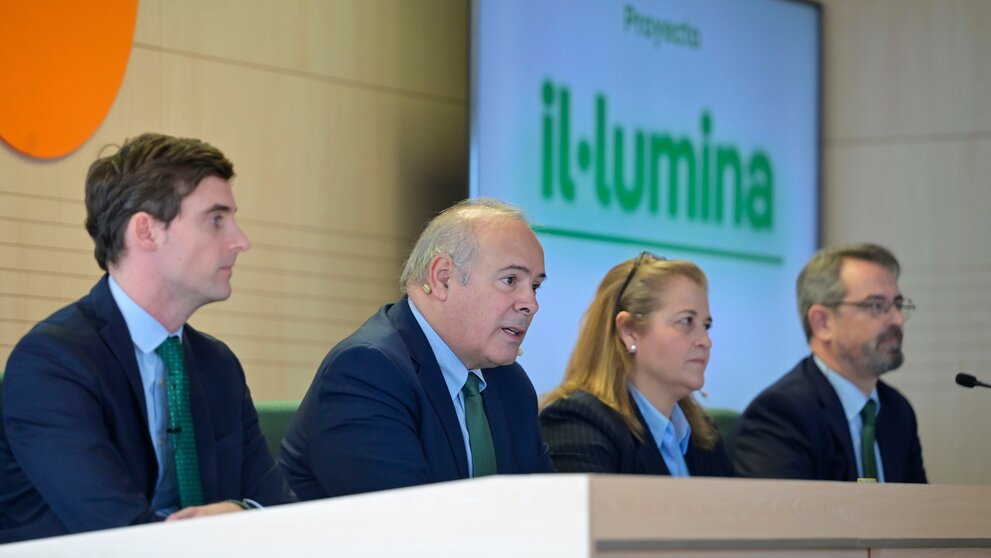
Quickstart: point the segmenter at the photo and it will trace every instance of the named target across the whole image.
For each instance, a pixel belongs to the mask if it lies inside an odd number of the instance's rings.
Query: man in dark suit
[[[514,360],[537,308],[536,291],[545,277],[542,248],[518,209],[492,200],[471,200],[459,203],[433,219],[419,239],[404,267],[401,284],[408,296],[381,309],[354,333],[331,350],[324,360],[286,435],[280,458],[290,484],[302,500],[350,494],[501,473],[551,472],[553,468],[538,429],[536,396],[527,375]]]
[[[96,261],[107,273],[86,296],[39,323],[13,349],[6,368],[0,444],[0,540],[17,540],[238,511],[253,506],[286,503],[295,499],[265,446],[241,365],[225,344],[185,324],[199,306],[230,297],[232,268],[239,253],[249,249],[249,241],[234,221],[236,206],[229,181],[233,176],[233,165],[215,148],[195,140],[146,133],[125,143],[117,153],[97,160],[90,168],[86,182],[87,230],[94,241]]]
[[[897,282],[901,270],[898,262],[887,249],[873,244],[857,244],[822,250],[808,262],[798,278],[799,310],[812,353],[781,379],[759,395],[743,413],[733,454],[737,473],[743,476],[851,481],[867,477],[883,482],[926,482],[915,414],[909,402],[896,390],[879,379],[879,375],[899,367],[904,359],[901,349],[904,322],[915,305],[901,295]]]

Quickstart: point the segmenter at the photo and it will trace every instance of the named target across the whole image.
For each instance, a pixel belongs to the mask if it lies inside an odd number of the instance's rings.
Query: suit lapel
[[[136,361],[134,345],[125,321],[110,292],[108,280],[108,276],[104,275],[100,282],[93,288],[90,294],[95,314],[104,324],[100,329],[100,334],[110,351],[118,362],[129,385],[132,393],[140,408],[141,421],[145,432],[149,430],[147,415],[147,407],[145,399],[142,378]]]
[[[881,461],[880,465],[883,469],[885,482],[904,482],[904,478],[899,473],[906,464],[906,446],[895,436],[907,427],[902,421],[900,416],[896,414],[896,407],[891,398],[887,397],[890,388],[883,382],[878,381],[878,396],[881,403],[877,416],[876,431],[876,439],[881,455]]]
[[[688,471],[693,476],[704,474],[703,468],[699,466],[699,459],[701,451],[696,448],[690,438],[689,440],[687,450],[685,454],[685,460]]]
[[[408,348],[420,382],[441,424],[461,478],[468,478],[468,467],[464,440],[451,396],[436,359],[424,334],[409,307],[408,297],[404,297],[388,310],[389,317]]]
[[[190,407],[195,431],[197,452],[201,474],[201,481],[204,497],[207,502],[213,502],[220,498],[216,492],[217,484],[217,471],[218,465],[216,460],[215,437],[210,412],[210,408],[204,388],[204,378],[198,365],[194,350],[198,333],[186,323],[183,334],[183,347],[185,368],[189,383],[190,397]]]
[[[150,433],[145,395],[140,371],[137,364],[134,345],[126,323],[110,291],[108,275],[104,275],[87,297],[92,305],[93,316],[103,324],[95,325],[108,349],[120,367],[116,370],[108,370],[106,374],[111,375],[119,371],[131,394],[133,403],[138,409],[139,426],[134,429],[143,447],[145,470],[147,474],[144,492],[150,498],[154,492],[159,471],[158,463]],[[120,378],[109,378],[115,383],[120,382]]]
[[[670,472],[638,406],[634,403],[634,410],[643,430],[643,439],[636,450],[636,465],[635,472],[642,474],[670,475]]]
[[[847,478],[845,480],[856,480],[858,476],[856,465],[856,459],[849,427],[844,410],[838,396],[830,383],[814,361],[811,356],[807,360],[806,376],[814,384],[813,388],[827,423],[835,438],[839,440],[842,446]]]

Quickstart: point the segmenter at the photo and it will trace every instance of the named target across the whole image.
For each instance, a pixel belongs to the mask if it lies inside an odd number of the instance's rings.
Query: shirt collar
[[[868,399],[874,400],[877,406],[875,411],[879,413],[881,408],[876,385],[869,395],[865,396],[861,390],[852,382],[828,366],[818,356],[813,355],[814,361],[830,383],[839,398],[848,422],[858,417]]]
[[[111,294],[121,313],[127,326],[133,344],[143,353],[152,353],[169,335],[174,335],[182,339],[183,325],[174,332],[168,332],[166,328],[127,295],[111,275],[109,281],[109,287]]]
[[[628,382],[628,387],[650,430],[652,435],[660,447],[665,440],[674,441],[682,454],[686,454],[691,434],[691,428],[686,417],[678,404],[673,407],[672,414],[670,419],[657,410],[635,385]]]
[[[449,391],[452,398],[456,398],[466,383],[469,371],[456,355],[430,325],[411,299],[407,298],[408,305],[426,338],[438,363]],[[480,391],[484,390],[486,385],[483,374],[479,369],[472,370],[481,380]]]

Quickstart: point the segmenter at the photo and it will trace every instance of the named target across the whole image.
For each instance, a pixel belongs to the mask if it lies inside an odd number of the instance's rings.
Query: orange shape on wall
[[[122,82],[131,50],[137,13],[137,0],[0,0],[0,137],[15,149],[27,155],[40,158],[57,158],[74,151],[94,133],[110,110]]]

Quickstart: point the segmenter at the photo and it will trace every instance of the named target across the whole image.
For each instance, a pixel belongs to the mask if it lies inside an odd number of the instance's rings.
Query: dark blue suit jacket
[[[409,307],[406,297],[397,303],[384,306],[358,330],[331,350],[323,361],[287,432],[279,460],[294,491],[302,500],[306,500],[468,478],[468,466],[464,442],[452,400],[433,351]],[[487,387],[482,394],[496,453],[498,474],[553,472],[553,466],[538,431],[536,394],[528,377],[518,364],[483,370]]]
[[[554,464],[559,472],[664,475],[671,474],[639,410],[634,407],[645,434],[641,441],[636,438],[620,414],[610,408],[593,395],[584,391],[577,391],[568,397],[554,402],[540,412],[541,431],[549,447]],[[686,464],[692,476],[733,476],[733,468],[720,440],[713,449],[701,449],[690,442],[685,455]]]
[[[34,327],[18,344],[9,357],[4,380],[2,419],[0,434],[0,541],[26,539],[152,522],[158,519],[150,506],[159,470],[150,437],[141,378],[127,326],[111,295],[106,275],[85,298],[65,307]],[[267,449],[240,364],[226,345],[185,325],[183,340],[205,501],[251,498],[266,506],[295,500]]]
[[[842,405],[831,384],[809,355],[778,381],[763,392],[751,403],[742,416],[733,453],[737,473],[742,476],[775,478],[852,481],[857,479],[857,465],[849,428]],[[895,389],[880,380],[877,385],[880,407],[877,419],[877,437],[886,482],[917,483],[927,482],[917,430],[916,416],[909,402]]]

